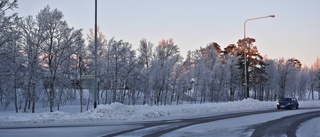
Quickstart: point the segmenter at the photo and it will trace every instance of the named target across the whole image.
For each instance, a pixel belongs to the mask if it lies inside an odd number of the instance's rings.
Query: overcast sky
[[[298,59],[304,64],[310,66],[320,55],[320,46],[319,42],[320,36],[320,0],[219,0],[116,0],[98,0],[98,24],[108,40],[113,37],[118,40],[122,39],[133,44],[133,48],[138,49],[140,39],[144,38],[156,45],[162,39],[166,39],[173,38],[176,44],[180,47],[181,55],[186,56],[188,50],[193,51],[201,47],[205,47],[209,42],[217,42],[223,49],[230,44],[235,44],[239,39],[243,38],[244,32],[244,22],[246,19],[274,14],[276,18],[268,18],[257,20],[247,22],[247,36],[252,37],[256,39],[256,45],[261,55],[267,55],[271,59],[280,57],[289,58],[294,57]],[[77,29],[83,29],[84,34],[87,34],[89,29],[94,27],[94,0],[18,0],[19,7],[18,11],[20,16],[35,15],[48,4],[52,9],[56,8],[64,13],[64,18],[69,24]]]

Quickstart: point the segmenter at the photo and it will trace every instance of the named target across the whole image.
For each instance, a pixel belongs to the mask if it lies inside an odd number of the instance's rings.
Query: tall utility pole
[[[94,110],[97,106],[97,0],[95,0],[95,50],[94,57],[95,55],[94,62]]]
[[[265,18],[269,18],[269,17],[273,18],[276,16],[274,15],[268,15],[270,16],[266,16],[260,17],[252,18],[245,20],[244,25],[244,59],[245,75],[245,86],[246,94],[246,98],[249,98],[249,94],[248,81],[248,74],[247,61],[246,48],[247,50],[246,35],[246,22],[253,20],[261,19]]]

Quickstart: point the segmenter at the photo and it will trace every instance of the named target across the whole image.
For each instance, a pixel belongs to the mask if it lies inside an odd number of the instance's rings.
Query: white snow
[[[248,132],[243,132],[247,126],[256,125],[254,124],[262,123],[273,120],[278,119],[285,116],[297,114],[314,111],[315,110],[302,110],[300,111],[282,111],[271,113],[263,114],[259,114],[248,116],[244,116],[240,118],[233,118],[202,124],[194,125],[196,126],[191,126],[177,130],[171,133],[165,135],[165,137],[168,136],[168,137],[173,136],[201,136],[206,137],[211,135],[214,133],[215,136],[225,137],[244,136],[249,136],[252,134],[253,130],[247,131]],[[311,137],[310,135],[313,135],[312,131],[309,135]],[[309,127],[308,125],[307,128]]]
[[[0,112],[0,123],[23,122],[41,123],[46,122],[52,122],[56,121],[59,122],[63,121],[65,122],[69,121],[82,120],[146,120],[150,119],[177,116],[189,114],[201,114],[211,112],[225,112],[229,111],[250,110],[260,109],[267,108],[275,108],[275,102],[261,102],[256,100],[250,99],[246,99],[242,101],[216,103],[192,104],[158,106],[142,105],[124,105],[120,103],[113,103],[109,105],[98,105],[96,109],[91,109],[88,111],[81,113],[77,110],[80,106],[68,106],[64,107],[62,111],[51,112],[43,112],[43,110],[38,110],[42,113],[24,113],[4,112]],[[309,105],[310,103],[314,105],[313,103],[309,102],[304,103]]]
[[[298,130],[296,134],[298,135],[296,136],[307,137],[313,137],[311,136],[315,137],[317,137],[315,136],[320,137],[320,117],[318,118],[316,118],[308,121],[302,124]]]
[[[138,105],[133,106],[131,105],[124,105],[120,103],[115,103],[108,105],[100,105],[95,109],[91,109],[88,111],[81,113],[79,111],[79,106],[66,106],[61,109],[61,111],[51,112],[42,112],[45,110],[38,109],[39,113],[16,113],[12,111],[0,111],[0,127],[19,125],[32,126],[32,124],[78,123],[84,122],[88,123],[92,123],[104,121],[108,121],[108,123],[118,121],[129,122],[150,120],[171,119],[205,116],[211,115],[226,114],[231,112],[260,110],[265,109],[276,109],[276,102],[264,101],[263,102],[251,99],[246,99],[241,101],[227,102],[216,103],[194,104],[172,105],[160,106]],[[185,133],[192,134],[202,133],[203,136],[210,134],[214,126],[216,130],[222,131],[220,136],[230,136],[237,135],[241,128],[251,125],[268,121],[268,120],[277,119],[287,115],[291,115],[296,113],[300,113],[313,110],[308,110],[290,111],[284,111],[272,113],[253,115],[255,116],[245,116],[240,119],[238,118],[227,119],[228,122],[222,122],[224,123],[228,123],[228,126],[219,121],[204,124],[200,124],[180,129],[166,136],[179,135],[184,135]],[[304,136],[308,136],[313,135],[320,136],[320,118],[317,118],[304,123],[299,130],[297,134]],[[320,107],[320,101],[300,101],[300,108],[311,107]],[[69,127],[67,132],[60,128],[61,133],[74,131]],[[111,131],[121,130],[117,127],[107,129]],[[247,136],[253,132],[249,130],[247,134],[242,136]],[[41,135],[41,131],[37,134]],[[307,132],[313,132],[308,134]]]

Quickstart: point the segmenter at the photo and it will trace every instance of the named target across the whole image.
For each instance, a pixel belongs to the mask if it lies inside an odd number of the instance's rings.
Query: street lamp
[[[274,15],[270,15],[268,16],[264,16],[260,17],[252,18],[245,20],[244,25],[244,58],[245,74],[245,84],[246,96],[247,94],[246,98],[249,98],[249,94],[248,83],[247,74],[248,76],[247,72],[248,74],[247,65],[247,60],[246,51],[247,47],[246,38],[246,24],[248,21],[260,19],[267,18],[273,18],[276,16]]]
[[[95,52],[94,55],[95,53],[94,57],[95,55],[94,60],[94,110],[97,106],[97,0],[95,0],[95,48],[94,50]]]

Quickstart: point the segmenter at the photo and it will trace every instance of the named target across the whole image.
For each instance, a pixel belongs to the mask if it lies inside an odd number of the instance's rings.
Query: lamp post
[[[267,18],[273,18],[276,16],[274,15],[270,15],[268,16],[264,16],[260,17],[252,18],[245,20],[244,25],[244,59],[245,75],[245,86],[246,94],[246,98],[249,98],[249,94],[248,83],[247,72],[248,74],[247,65],[247,60],[246,51],[247,47],[246,38],[246,24],[248,21],[260,19]]]
[[[96,101],[97,97],[97,0],[95,0],[95,45],[94,52],[95,50],[94,55],[94,110],[97,106],[97,99]]]

